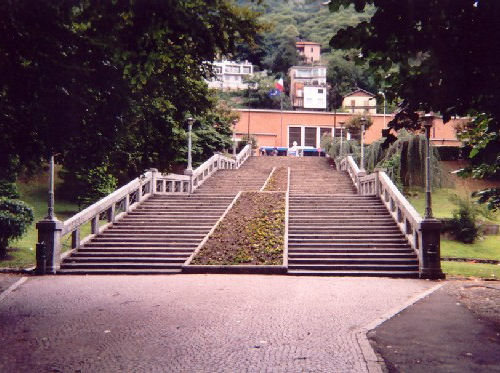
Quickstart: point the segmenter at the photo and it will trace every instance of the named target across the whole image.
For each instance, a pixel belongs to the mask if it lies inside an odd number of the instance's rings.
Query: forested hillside
[[[323,5],[324,1],[314,0],[264,0],[260,3],[248,0],[238,0],[239,4],[247,6],[261,13],[260,20],[267,24],[267,28],[256,38],[257,46],[240,45],[236,59],[250,61],[261,69],[265,69],[273,76],[285,75],[289,67],[300,62],[295,51],[295,42],[299,39],[321,43],[322,63],[328,66],[328,82],[331,87],[329,96],[330,108],[339,107],[341,96],[358,87],[377,92],[377,88],[363,65],[356,65],[353,60],[353,56],[358,54],[357,50],[348,51],[335,49],[335,45],[330,45],[330,40],[338,30],[351,26],[370,19],[374,11],[372,7],[361,13],[357,13],[352,6],[335,13],[331,13],[327,6]]]

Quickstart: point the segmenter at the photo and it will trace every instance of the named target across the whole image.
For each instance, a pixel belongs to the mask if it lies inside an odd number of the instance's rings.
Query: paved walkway
[[[354,332],[436,285],[430,281],[381,278],[332,278],[242,275],[178,275],[174,276],[69,276],[31,278],[0,302],[0,372],[296,372],[366,372],[367,366]]]

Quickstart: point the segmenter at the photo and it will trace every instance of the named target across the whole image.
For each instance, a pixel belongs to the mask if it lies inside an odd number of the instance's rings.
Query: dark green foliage
[[[77,200],[80,208],[83,208],[89,206],[95,202],[113,192],[117,187],[117,179],[109,173],[108,167],[105,165],[97,167],[77,173],[79,184]]]
[[[455,161],[461,158],[462,156],[462,150],[460,147],[454,146],[440,146],[436,148],[439,154],[440,159],[443,161]]]
[[[252,44],[253,35],[260,29],[255,14],[248,9],[236,7],[232,1],[220,0],[206,2],[197,0],[171,1],[119,0],[115,1],[75,0],[34,1],[21,0],[0,2],[0,126],[0,173],[10,166],[9,176],[18,171],[40,165],[51,153],[57,154],[56,159],[70,173],[92,169],[107,161],[111,172],[121,181],[128,180],[152,166],[165,170],[170,168],[177,150],[184,142],[182,125],[187,112],[201,118],[214,103],[202,78],[209,73],[203,61],[213,61],[218,54],[226,55],[234,52],[237,41]]]
[[[464,175],[500,179],[500,135],[500,107],[498,103],[500,88],[498,81],[500,74],[500,39],[492,36],[500,34],[500,2],[496,0],[345,0],[331,0],[330,9],[336,12],[352,5],[359,11],[376,6],[374,15],[371,19],[340,31],[332,38],[331,45],[348,50],[354,49],[361,50],[361,54],[355,59],[364,64],[368,62],[370,69],[379,85],[383,87],[389,101],[402,100],[401,111],[388,126],[396,130],[403,128],[415,129],[421,126],[416,111],[432,111],[441,113],[445,123],[453,116],[470,116],[475,118],[462,139],[472,148],[470,155],[474,164]],[[482,195],[488,196],[489,206],[494,207],[500,200],[492,190]]]
[[[353,132],[360,131],[362,126],[362,122],[361,119],[364,118],[366,119],[365,126],[365,131],[370,128],[373,123],[373,122],[370,116],[368,115],[356,114],[358,115],[353,115],[345,124],[345,129],[349,132]]]
[[[279,45],[275,55],[273,59],[271,67],[272,71],[276,73],[278,72],[282,73],[283,76],[287,74],[290,67],[298,64],[299,60],[299,56],[296,49],[295,42],[296,41],[294,37],[288,37]]]
[[[8,199],[17,199],[19,198],[19,194],[15,183],[9,182],[6,180],[0,180],[0,198],[4,197]]]
[[[472,244],[479,235],[479,228],[476,222],[477,213],[472,205],[472,202],[464,200],[459,200],[458,205],[458,209],[453,212],[453,218],[448,223],[449,230],[454,239],[464,243]]]
[[[19,200],[13,200],[2,198],[0,198],[0,257],[5,257],[7,248],[9,243],[12,239],[20,238],[25,232],[34,219],[33,210],[26,204]]]
[[[239,143],[238,142],[237,152],[240,152],[247,144],[251,144],[252,149],[256,149],[257,147],[257,139],[253,136],[248,137],[248,135],[244,135]]]

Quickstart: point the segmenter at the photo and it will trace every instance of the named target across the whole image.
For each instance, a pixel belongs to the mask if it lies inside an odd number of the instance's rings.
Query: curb
[[[353,338],[358,344],[363,356],[367,369],[368,373],[378,373],[387,372],[387,368],[385,362],[381,356],[378,356],[368,340],[367,333],[398,314],[407,308],[441,288],[446,283],[442,282],[415,296],[406,302],[368,324],[352,333]]]
[[[287,267],[283,266],[275,265],[264,265],[260,266],[250,265],[191,265],[183,267],[182,273],[191,274],[205,274],[209,273],[214,274],[257,274],[278,275],[282,275],[287,273]]]
[[[22,277],[17,281],[1,293],[0,294],[0,302],[4,300],[8,295],[14,291],[19,287],[25,282],[28,280],[28,277]]]

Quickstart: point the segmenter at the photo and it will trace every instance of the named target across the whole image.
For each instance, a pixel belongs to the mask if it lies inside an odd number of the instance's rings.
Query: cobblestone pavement
[[[178,275],[172,276],[69,276],[31,278],[0,303],[0,372],[343,372],[365,372],[367,368],[354,335],[356,330],[387,313],[435,284],[427,281],[380,278],[330,278],[245,275]]]

